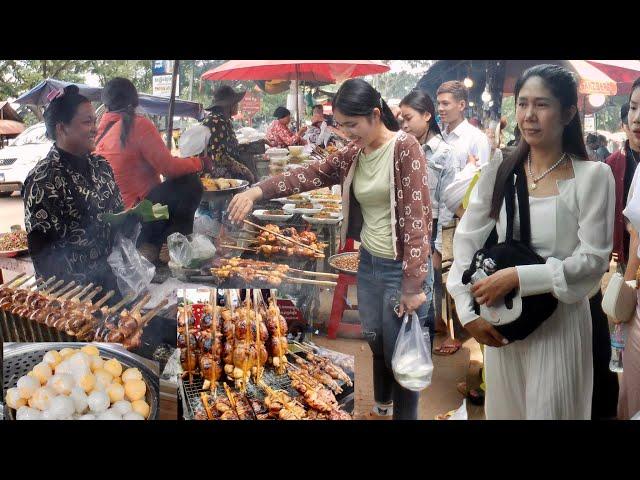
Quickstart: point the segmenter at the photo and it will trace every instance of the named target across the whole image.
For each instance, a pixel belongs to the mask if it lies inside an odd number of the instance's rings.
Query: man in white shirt
[[[468,90],[461,81],[448,81],[440,85],[436,93],[438,113],[445,128],[442,133],[444,139],[460,153],[457,157],[460,164],[456,166],[458,171],[462,170],[468,162],[472,162],[480,168],[488,163],[490,155],[490,147],[488,139],[483,132],[469,123],[464,116],[464,111],[468,104]]]

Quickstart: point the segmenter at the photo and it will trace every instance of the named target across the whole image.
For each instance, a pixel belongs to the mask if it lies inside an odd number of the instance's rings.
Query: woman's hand
[[[399,316],[402,317],[405,312],[409,314],[413,312],[423,304],[426,300],[426,294],[422,292],[418,294],[402,294],[401,297],[399,307]]]
[[[479,318],[466,324],[464,328],[480,343],[488,346],[497,347],[501,347],[508,344],[508,340],[501,335],[492,325],[482,318]]]
[[[213,161],[210,156],[205,153],[206,154],[201,154],[199,157],[202,163],[202,169],[204,173],[209,172],[209,173],[213,171]]]
[[[300,137],[301,136],[304,135],[308,128],[305,124],[304,126],[301,127],[298,133]]]
[[[262,198],[263,193],[260,187],[256,186],[241,193],[235,195],[230,202],[227,210],[228,212],[228,217],[230,221],[235,223],[240,224],[252,210],[254,203]]]
[[[516,267],[514,267],[499,270],[488,277],[477,282],[471,286],[471,291],[476,300],[479,305],[485,304],[490,307],[512,290],[519,287],[519,279]]]

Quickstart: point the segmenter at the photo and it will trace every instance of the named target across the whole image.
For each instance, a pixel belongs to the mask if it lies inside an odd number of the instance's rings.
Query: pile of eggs
[[[16,410],[16,420],[144,420],[149,417],[150,407],[145,400],[147,387],[138,368],[129,368],[123,371],[123,365],[116,359],[105,360],[100,357],[98,349],[92,345],[87,345],[80,349],[65,348],[59,351],[51,350],[44,355],[43,361],[35,366],[32,371],[19,379],[15,388],[8,389],[6,393],[6,405]]]

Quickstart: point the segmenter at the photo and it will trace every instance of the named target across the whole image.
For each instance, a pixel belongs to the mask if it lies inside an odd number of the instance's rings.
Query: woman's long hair
[[[577,109],[578,99],[577,84],[575,78],[571,72],[560,66],[548,64],[542,64],[527,69],[516,82],[514,92],[516,107],[521,88],[530,77],[540,77],[556,99],[560,102],[563,111],[573,106]],[[503,203],[506,181],[518,167],[524,163],[528,156],[530,148],[526,141],[521,137],[513,153],[504,159],[498,170],[493,193],[490,213],[490,217],[497,220]],[[562,138],[562,147],[563,151],[584,160],[589,158],[585,147],[579,114],[576,112],[569,124],[564,127]]]
[[[387,129],[394,131],[400,130],[399,125],[393,113],[378,91],[367,82],[361,79],[349,79],[342,84],[335,96],[333,100],[333,109],[338,110],[347,116],[364,116],[371,117],[373,113],[374,108],[378,108],[381,113],[381,119]]]
[[[107,82],[102,92],[102,101],[110,112],[120,113],[122,118],[122,125],[120,139],[121,147],[124,148],[131,130],[135,116],[135,110],[139,103],[138,93],[135,87],[131,81],[125,78],[120,77],[116,77]]]
[[[430,118],[426,135],[428,138],[429,132],[433,132],[437,135],[441,135],[441,131],[436,120],[436,116],[435,107],[432,99],[424,90],[418,89],[414,89],[402,99],[399,105],[401,108],[404,104],[423,115],[426,113],[430,113]]]

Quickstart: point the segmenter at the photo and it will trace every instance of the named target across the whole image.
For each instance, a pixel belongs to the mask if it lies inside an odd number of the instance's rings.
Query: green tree
[[[152,81],[151,60],[91,60],[90,65],[89,72],[97,76],[103,87],[109,79],[116,77],[123,77],[132,81],[138,91],[142,93],[151,93],[152,87]]]
[[[0,60],[0,98],[5,99],[11,97],[15,98],[32,88],[45,79],[50,78],[73,82],[80,82],[84,80],[84,75],[89,69],[90,61],[84,60]],[[28,116],[25,120],[31,121],[35,118],[39,122],[42,118],[42,114],[39,108],[29,107],[34,117]]]

